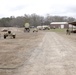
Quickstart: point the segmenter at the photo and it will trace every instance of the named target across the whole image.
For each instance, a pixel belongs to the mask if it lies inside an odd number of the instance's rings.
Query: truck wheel
[[[6,39],[6,35],[4,35],[4,39]]]
[[[30,29],[27,29],[27,32],[30,32]]]
[[[12,35],[12,36],[15,40],[16,35]]]

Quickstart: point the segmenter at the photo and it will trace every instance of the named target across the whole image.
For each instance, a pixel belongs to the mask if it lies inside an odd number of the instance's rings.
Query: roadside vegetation
[[[24,14],[24,16],[19,16],[15,17],[13,16],[0,18],[0,27],[24,27],[24,24],[28,22],[29,22],[32,27],[34,27],[32,26],[36,27],[40,25],[50,25],[51,22],[72,22],[76,20],[76,19],[72,17],[62,16],[52,16],[48,14],[47,16],[46,14],[46,17],[35,14],[31,14],[31,15]]]
[[[51,32],[55,32],[59,33],[64,34],[66,33],[66,29],[60,29],[56,28],[58,29],[50,29]]]
[[[66,38],[68,40],[72,42],[76,42],[76,33],[70,33],[70,35],[66,34],[66,29],[50,29],[50,32],[55,32],[61,36]]]

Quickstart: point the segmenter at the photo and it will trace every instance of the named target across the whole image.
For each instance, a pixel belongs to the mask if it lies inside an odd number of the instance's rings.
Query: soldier
[[[65,33],[70,35],[70,30],[68,28],[66,31],[67,32]]]

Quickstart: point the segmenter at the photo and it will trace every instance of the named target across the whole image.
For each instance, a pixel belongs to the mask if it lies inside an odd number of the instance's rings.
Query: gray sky
[[[4,17],[17,16],[23,16],[25,14],[31,14],[36,13],[38,15],[46,16],[48,14],[54,16],[55,15],[64,16],[68,16],[75,17],[76,19],[76,0],[0,0],[0,18]]]

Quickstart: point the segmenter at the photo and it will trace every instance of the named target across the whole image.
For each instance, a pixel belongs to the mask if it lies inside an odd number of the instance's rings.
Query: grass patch
[[[63,33],[66,33],[66,29],[50,29],[51,32]]]

